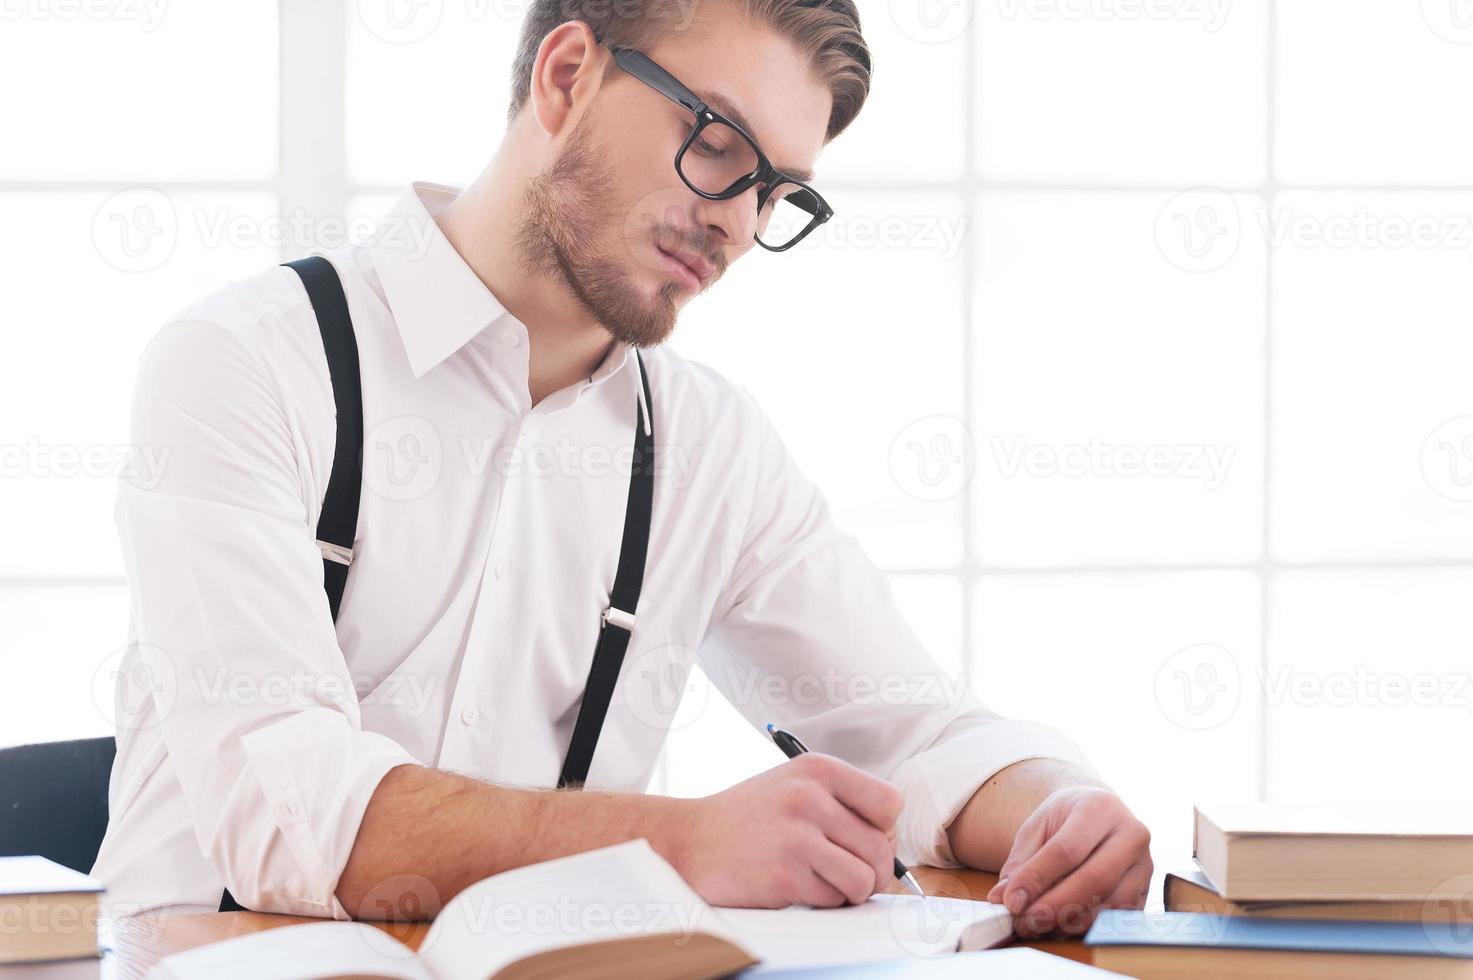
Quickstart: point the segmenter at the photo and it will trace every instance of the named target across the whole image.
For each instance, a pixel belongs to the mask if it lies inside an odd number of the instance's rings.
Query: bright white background
[[[690,308],[674,343],[754,390],[841,518],[892,576],[897,596],[938,658],[995,707],[1065,728],[1155,830],[1159,866],[1185,863],[1191,802],[1211,797],[1354,801],[1473,801],[1465,758],[1473,729],[1473,148],[1473,6],[1458,0],[863,0],[878,68],[871,105],[821,161],[819,181],[839,213],[823,233],[785,257],[756,253]],[[522,0],[245,0],[227,5],[196,0],[0,0],[0,325],[0,658],[0,745],[107,732],[108,658],[125,639],[126,601],[111,505],[136,354],[169,313],[229,279],[337,239],[325,216],[371,217],[409,179],[468,182],[498,145]],[[706,792],[773,763],[775,753],[695,678],[655,789]]]

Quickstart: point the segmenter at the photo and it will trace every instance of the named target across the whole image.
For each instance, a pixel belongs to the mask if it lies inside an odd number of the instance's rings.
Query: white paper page
[[[967,952],[952,954],[936,960],[894,960],[864,964],[851,964],[842,968],[856,980],[949,980],[1130,980],[1122,975],[1030,948],[1016,946],[982,952]],[[761,966],[742,974],[742,980],[813,980],[811,968],[771,969]]]
[[[546,950],[635,935],[667,932],[687,936],[696,931],[736,941],[721,919],[643,839],[503,873],[468,888],[445,906],[419,948],[421,959],[438,980],[479,980],[515,961]]]
[[[392,980],[434,980],[410,950],[374,926],[357,922],[328,922],[280,927],[211,944],[163,958],[148,974],[149,980],[305,980],[349,976],[383,977]]]
[[[1198,809],[1227,834],[1259,834],[1293,836],[1320,836],[1327,835],[1405,837],[1468,837],[1473,826],[1473,806],[1418,806],[1396,805],[1322,806],[1265,803],[1201,804]]]
[[[826,909],[792,908],[777,910],[720,908],[718,913],[729,924],[740,945],[761,959],[764,968],[784,968],[839,964],[901,958],[906,956],[931,957],[954,953],[966,933],[968,950],[994,946],[1011,934],[1011,917],[1001,905],[950,898],[881,894],[860,905]]]

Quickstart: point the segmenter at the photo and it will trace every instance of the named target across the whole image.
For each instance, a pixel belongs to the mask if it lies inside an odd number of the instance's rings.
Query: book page
[[[210,944],[163,958],[148,974],[149,980],[189,980],[206,976],[214,980],[314,980],[350,976],[376,977],[391,980],[434,980],[411,950],[370,924],[356,922],[327,922],[279,927]]]
[[[953,898],[879,894],[860,905],[826,909],[795,907],[780,910],[726,909],[718,910],[738,938],[740,945],[762,960],[763,968],[791,968],[892,959],[949,955],[961,949],[984,949],[998,944],[1011,935],[1011,917],[1004,906]]]
[[[448,902],[420,946],[420,958],[438,980],[480,980],[525,957],[549,950],[636,935],[668,933],[675,949],[700,932],[741,945],[720,918],[643,839],[510,871],[473,885]]]
[[[1454,837],[1466,839],[1473,835],[1473,806],[1408,806],[1386,805],[1336,806],[1299,806],[1287,804],[1255,803],[1250,804],[1204,803],[1197,809],[1226,835],[1249,834],[1304,836]]]
[[[13,895],[71,893],[98,893],[104,890],[100,882],[86,875],[36,855],[0,856],[0,895]]]

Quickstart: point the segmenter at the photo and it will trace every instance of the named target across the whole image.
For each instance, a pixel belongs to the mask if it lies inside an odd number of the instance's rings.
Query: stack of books
[[[96,880],[38,856],[0,857],[0,978],[24,978],[28,980],[71,980],[83,977],[98,977],[101,969],[98,938],[99,896],[103,889]]]
[[[1261,805],[1198,808],[1195,813],[1194,856],[1198,867],[1165,876],[1165,913],[1114,911],[1102,914],[1087,938],[1099,967],[1143,978],[1182,976],[1209,978],[1337,977],[1473,978],[1473,808],[1307,808]]]

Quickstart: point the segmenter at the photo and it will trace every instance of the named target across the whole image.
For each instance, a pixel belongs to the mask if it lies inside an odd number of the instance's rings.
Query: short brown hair
[[[832,140],[849,126],[861,109],[869,93],[872,68],[870,50],[861,33],[859,15],[855,0],[720,0],[734,5],[754,22],[772,28],[809,55],[818,74],[833,92],[833,105],[825,140]],[[532,0],[524,23],[512,71],[513,81],[509,119],[514,119],[528,99],[532,69],[542,40],[559,25],[573,19],[586,22],[603,43],[639,49],[654,44],[675,30],[676,13],[682,5],[672,0]]]

